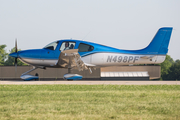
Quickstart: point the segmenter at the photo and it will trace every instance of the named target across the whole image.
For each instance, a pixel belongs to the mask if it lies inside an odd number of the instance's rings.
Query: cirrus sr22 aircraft
[[[38,68],[45,69],[46,67],[59,68],[64,68],[68,69],[68,73],[64,75],[64,79],[71,80],[75,80],[82,79],[82,76],[77,74],[71,74],[71,69],[77,69],[80,71],[88,69],[92,73],[91,68],[100,67],[113,66],[117,66],[133,64],[157,64],[161,63],[165,60],[172,31],[173,28],[169,27],[163,27],[165,28],[160,28],[151,42],[148,46],[142,49],[138,50],[126,50],[118,49],[106,46],[99,44],[83,41],[77,40],[59,40],[51,43],[41,49],[37,49],[18,51],[17,53],[17,41],[16,44],[16,52],[15,52],[9,55],[15,58],[15,65],[17,65],[17,59],[19,59],[23,62],[30,65],[35,66],[30,70],[26,72],[21,75],[21,79],[27,80],[38,79],[38,76],[37,76],[30,75],[26,74]]]

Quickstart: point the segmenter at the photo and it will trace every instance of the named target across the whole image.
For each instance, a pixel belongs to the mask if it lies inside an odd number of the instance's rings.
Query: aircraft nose
[[[10,54],[8,55],[15,58],[18,58],[18,53],[15,52]]]

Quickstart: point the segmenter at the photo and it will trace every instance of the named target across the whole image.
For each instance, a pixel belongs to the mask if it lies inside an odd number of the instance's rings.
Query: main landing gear
[[[66,80],[81,80],[82,78],[82,76],[78,74],[71,74],[71,68],[68,68],[68,73],[63,75],[65,76],[63,78]]]

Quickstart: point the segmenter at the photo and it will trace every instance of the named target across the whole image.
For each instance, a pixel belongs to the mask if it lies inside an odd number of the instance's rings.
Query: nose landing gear
[[[35,76],[33,75],[26,74],[33,71],[38,68],[36,67],[32,67],[34,68],[22,74],[20,78],[26,81],[33,80],[38,80],[39,78],[37,73],[36,72]]]

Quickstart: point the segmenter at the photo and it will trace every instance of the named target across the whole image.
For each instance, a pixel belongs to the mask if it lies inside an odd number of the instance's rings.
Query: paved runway
[[[180,81],[0,81],[0,85],[42,85],[49,84],[47,85],[62,84],[66,84],[71,85],[69,84],[76,85],[180,85]]]

